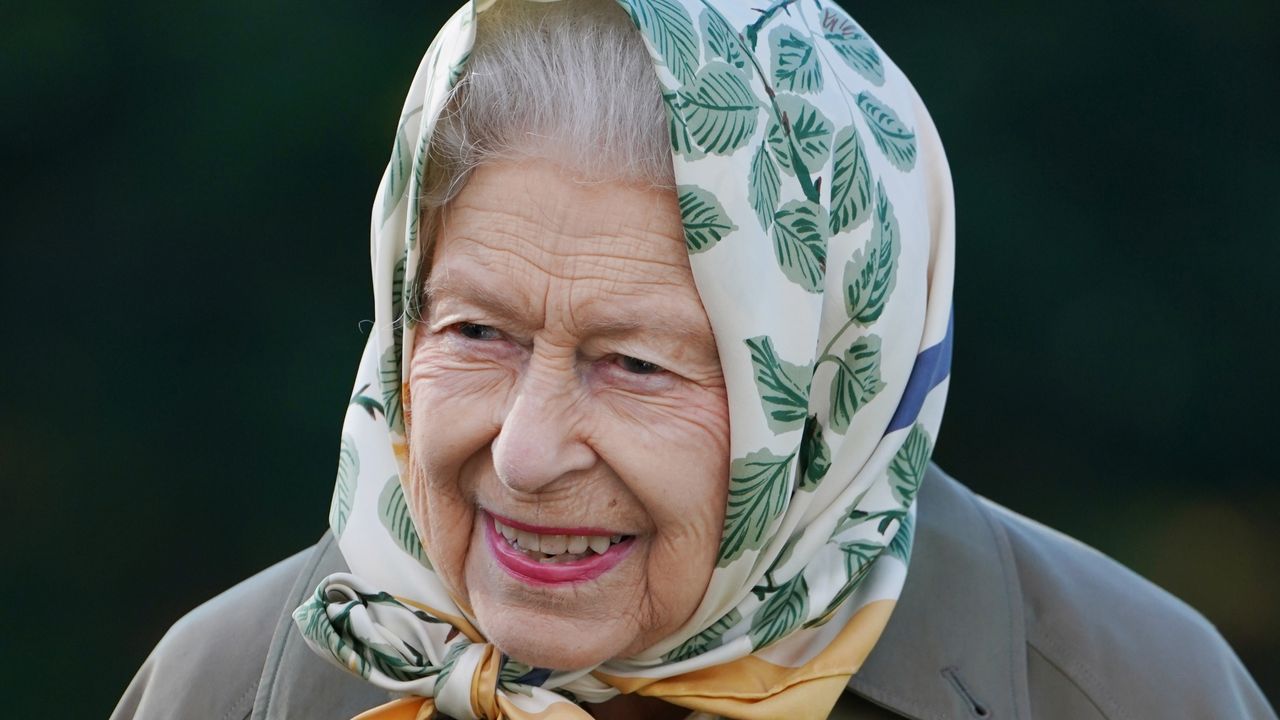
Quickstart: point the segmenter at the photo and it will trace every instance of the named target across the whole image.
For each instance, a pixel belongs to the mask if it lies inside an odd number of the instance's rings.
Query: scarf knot
[[[511,694],[529,697],[551,677],[551,672],[511,660],[490,643],[474,641],[439,614],[418,608],[385,592],[379,592],[354,575],[339,572],[324,579],[310,599],[295,610],[293,617],[309,645],[330,661],[387,690],[415,695],[423,700],[412,716],[428,719],[438,712],[459,720],[504,720],[511,717],[509,702],[502,701]],[[400,712],[406,709],[403,703],[395,704]],[[435,648],[446,648],[437,658]]]

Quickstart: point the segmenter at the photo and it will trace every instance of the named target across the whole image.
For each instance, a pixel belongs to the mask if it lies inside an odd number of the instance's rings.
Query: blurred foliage
[[[0,508],[5,576],[12,582],[2,672],[20,684],[14,716],[35,716],[53,696],[67,716],[104,717],[164,628],[201,600],[314,540],[324,530],[341,422],[368,316],[368,209],[390,145],[403,93],[445,10],[429,3],[207,2],[116,4],[50,0],[0,10],[0,167],[4,167],[0,309],[8,338],[0,358],[6,380],[0,410]],[[942,133],[954,173],[958,210],[957,349],[949,410],[935,458],[979,492],[1104,550],[1190,602],[1220,627],[1272,699],[1280,698],[1280,500],[1267,425],[1277,401],[1275,319],[1280,299],[1280,137],[1273,124],[1280,107],[1280,6],[1273,2],[882,3],[859,6],[847,6],[915,82]]]

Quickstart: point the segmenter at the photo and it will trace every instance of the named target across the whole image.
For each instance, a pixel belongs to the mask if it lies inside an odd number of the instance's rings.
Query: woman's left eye
[[[664,368],[654,363],[630,356],[620,355],[618,358],[618,364],[625,370],[632,373],[645,375],[654,374],[663,372]]]
[[[476,340],[493,340],[500,339],[500,333],[493,327],[476,323],[462,322],[455,326],[458,332],[466,338]]]

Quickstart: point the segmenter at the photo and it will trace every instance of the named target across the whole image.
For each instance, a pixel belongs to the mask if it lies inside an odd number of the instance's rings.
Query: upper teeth
[[[510,542],[521,549],[540,552],[548,555],[573,554],[585,553],[589,549],[598,554],[602,554],[607,551],[611,544],[620,542],[624,536],[540,534],[513,528],[494,518],[495,528]]]

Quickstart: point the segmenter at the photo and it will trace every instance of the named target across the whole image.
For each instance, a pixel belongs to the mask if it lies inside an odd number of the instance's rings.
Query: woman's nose
[[[492,456],[498,478],[513,491],[530,494],[539,492],[565,475],[590,468],[596,461],[595,452],[585,440],[581,392],[575,372],[551,369],[535,352],[518,383],[515,396],[492,447]]]

